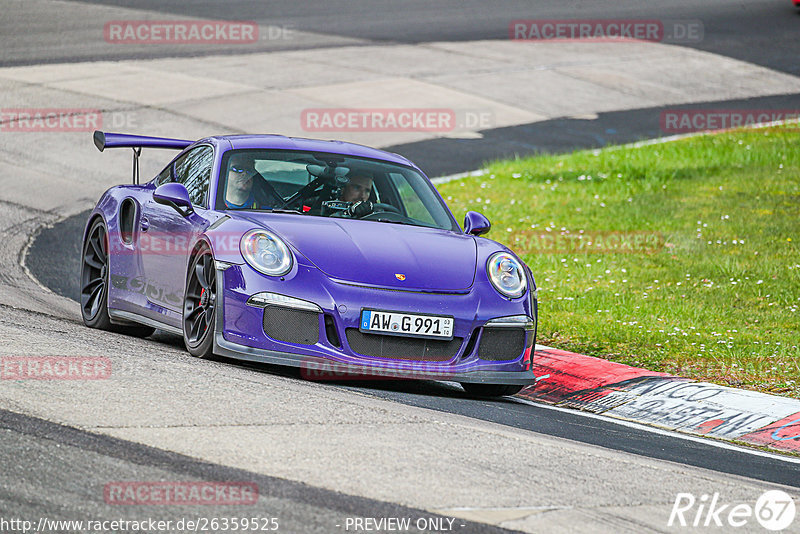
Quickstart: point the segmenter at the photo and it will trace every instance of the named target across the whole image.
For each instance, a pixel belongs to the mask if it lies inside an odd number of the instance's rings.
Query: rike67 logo
[[[747,503],[734,504],[721,502],[719,492],[712,495],[704,494],[698,498],[690,493],[679,493],[676,497],[668,522],[668,527],[715,527],[736,528],[754,524],[753,520],[769,531],[781,531],[787,529],[794,521],[796,513],[796,505],[791,496],[782,490],[769,490],[762,494],[757,500],[754,506]]]

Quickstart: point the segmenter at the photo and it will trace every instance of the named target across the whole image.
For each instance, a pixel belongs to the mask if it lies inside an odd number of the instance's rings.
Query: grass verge
[[[456,216],[471,210],[484,212],[494,225],[489,237],[517,251],[533,270],[539,286],[540,308],[539,343],[644,368],[732,386],[800,398],[800,135],[796,124],[705,135],[635,148],[620,147],[491,163],[486,174],[444,184],[438,187]]]

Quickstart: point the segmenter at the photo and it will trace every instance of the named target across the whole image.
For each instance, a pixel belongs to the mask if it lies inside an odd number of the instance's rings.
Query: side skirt
[[[132,312],[119,310],[109,309],[108,312],[112,323],[117,324],[124,325],[139,324],[163,330],[176,335],[182,336],[183,334],[182,330],[173,326],[161,322]]]

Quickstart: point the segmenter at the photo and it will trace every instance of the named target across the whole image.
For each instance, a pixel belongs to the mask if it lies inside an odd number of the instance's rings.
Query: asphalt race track
[[[230,20],[253,20],[264,25],[285,26],[326,36],[328,42],[310,43],[283,43],[282,47],[327,47],[338,39],[384,43],[421,43],[437,41],[471,41],[508,38],[508,22],[518,19],[604,18],[702,20],[705,30],[704,40],[692,45],[700,49],[795,74],[800,73],[797,57],[797,33],[798,15],[789,2],[774,1],[734,2],[722,0],[672,0],[650,5],[634,0],[602,0],[590,3],[549,0],[534,4],[519,0],[510,1],[448,0],[432,3],[424,0],[398,1],[341,0],[308,2],[277,1],[267,3],[257,0],[230,0],[225,2],[168,0],[67,0],[75,8],[62,10],[58,21],[48,16],[47,2],[24,2],[29,7],[24,11],[18,8],[23,2],[11,2],[3,17],[5,44],[0,65],[16,65],[43,62],[176,56],[174,47],[160,50],[140,49],[127,53],[108,48],[101,39],[87,42],[87,32],[82,32],[93,18],[105,22],[105,13],[90,6],[119,7],[170,16]],[[277,42],[260,43],[254,50],[267,50]],[[198,52],[217,52],[217,47]],[[197,49],[185,53],[197,56]],[[50,44],[59,43],[59,51]]]
[[[376,382],[342,384],[355,391],[402,403],[448,412],[614,449],[783,484],[800,487],[800,480],[792,470],[786,471],[784,463],[768,457],[754,457],[736,450],[723,451],[711,444],[683,440],[679,438],[664,438],[654,441],[649,431],[633,428],[627,428],[610,420],[592,419],[565,411],[554,412],[542,407],[509,400],[497,401],[485,401],[468,398],[458,386],[448,386],[432,382],[390,382],[386,383]],[[66,235],[80,236],[88,213],[82,213],[65,220],[44,231],[31,247],[27,264],[34,275],[56,292],[76,300],[80,296],[77,279],[58,276],[62,267],[56,268],[48,259],[48,252],[59,246],[59,239]],[[69,256],[78,259],[80,252],[79,240],[68,241],[72,245]],[[181,338],[164,335],[162,342],[181,347]],[[271,367],[247,364],[248,367],[268,372],[282,372]],[[79,263],[75,259],[73,269],[79,269]],[[287,370],[283,374],[296,375],[293,371]],[[231,360],[231,365],[243,365]]]
[[[2,410],[0,414],[0,442],[4,451],[19,451],[19,455],[3,455],[2,465],[5,480],[14,479],[17,483],[3,492],[3,516],[42,517],[53,519],[91,517],[98,512],[93,505],[92,490],[111,481],[124,480],[136,477],[151,480],[247,480],[259,485],[258,503],[248,510],[249,517],[279,518],[279,530],[328,533],[344,517],[364,517],[369,516],[442,518],[424,511],[307,486],[303,484],[200,461],[185,456],[90,433]],[[160,520],[177,522],[196,513],[191,506],[172,506],[158,516]],[[504,529],[460,519],[457,526],[461,532],[509,532]],[[239,514],[236,506],[212,505],[203,511],[209,517],[230,517]],[[116,517],[137,521],[146,520],[153,512],[134,507],[125,510]],[[71,488],[76,478],[82,479],[82,488]],[[41,458],[48,458],[48,465],[40,465]]]
[[[0,382],[0,518],[53,519],[233,517],[242,513],[242,506],[113,506],[104,499],[104,487],[115,481],[247,481],[258,486],[259,500],[244,511],[252,517],[278,517],[283,532],[347,532],[348,517],[410,517],[427,521],[425,531],[440,531],[450,517],[457,532],[664,532],[677,493],[720,494],[726,502],[754,502],[766,489],[800,487],[800,460],[510,399],[490,401],[468,398],[456,384],[425,382],[309,383],[290,370],[226,361],[201,361],[188,356],[177,337],[159,333],[146,341],[84,328],[76,302],[80,236],[87,212],[105,188],[128,179],[129,154],[98,154],[86,133],[0,133],[0,234],[7,246],[0,253],[0,355],[85,355],[111,358],[113,379],[72,384],[56,381]],[[91,107],[136,114],[136,134],[189,135],[231,130],[224,114],[248,115],[211,94],[181,99],[148,94],[147,81],[129,77],[133,96],[112,93],[114,85],[99,77],[91,93],[95,72],[79,70],[97,60],[114,73],[138,73],[150,68],[200,77],[206,60],[229,69],[213,82],[221,95],[236,95],[234,84],[251,82],[277,98],[319,98],[302,85],[336,84],[343,92],[375,82],[377,58],[366,75],[332,60],[337,50],[356,58],[437,52],[478,57],[472,42],[486,40],[487,57],[507,54],[508,24],[513,19],[613,18],[701,20],[705,38],[682,46],[629,47],[617,58],[613,46],[601,50],[610,65],[618,60],[635,90],[616,96],[613,104],[550,115],[526,108],[531,121],[504,120],[524,107],[525,94],[470,92],[463,106],[488,105],[474,95],[500,102],[492,109],[499,124],[464,135],[380,137],[374,144],[410,157],[432,176],[474,170],[490,158],[600,146],[660,137],[659,112],[673,108],[800,109],[800,16],[787,1],[736,2],[680,0],[644,7],[641,2],[466,2],[458,0],[401,2],[349,0],[313,3],[241,1],[10,1],[0,15],[0,107]],[[265,40],[243,49],[227,46],[109,46],[101,36],[104,22],[129,18],[256,20],[261,27],[290,28],[298,38]],[[695,89],[690,79],[656,88],[647,85],[646,57],[672,61],[679,55],[719,75],[719,85]],[[420,83],[453,84],[443,59],[421,74],[413,61],[392,63],[386,70]],[[292,73],[254,72],[252,65],[268,65],[272,56],[308,62]],[[163,156],[143,161],[143,176],[151,176],[164,164]],[[553,49],[553,61],[562,66],[579,48]],[[525,61],[485,75],[499,83]],[[741,84],[730,84],[731,71],[743,77]],[[739,531],[760,531],[755,523]]]

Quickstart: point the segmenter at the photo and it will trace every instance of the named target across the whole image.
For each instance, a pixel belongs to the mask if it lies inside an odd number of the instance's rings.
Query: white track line
[[[560,412],[596,419],[656,434],[668,436],[683,440],[695,442],[719,448],[790,463],[800,465],[800,458],[775,454],[726,443],[716,439],[708,438],[667,430],[628,420],[609,417],[579,410],[555,406],[541,402],[537,402],[517,397],[510,397],[511,399],[520,403]]]

